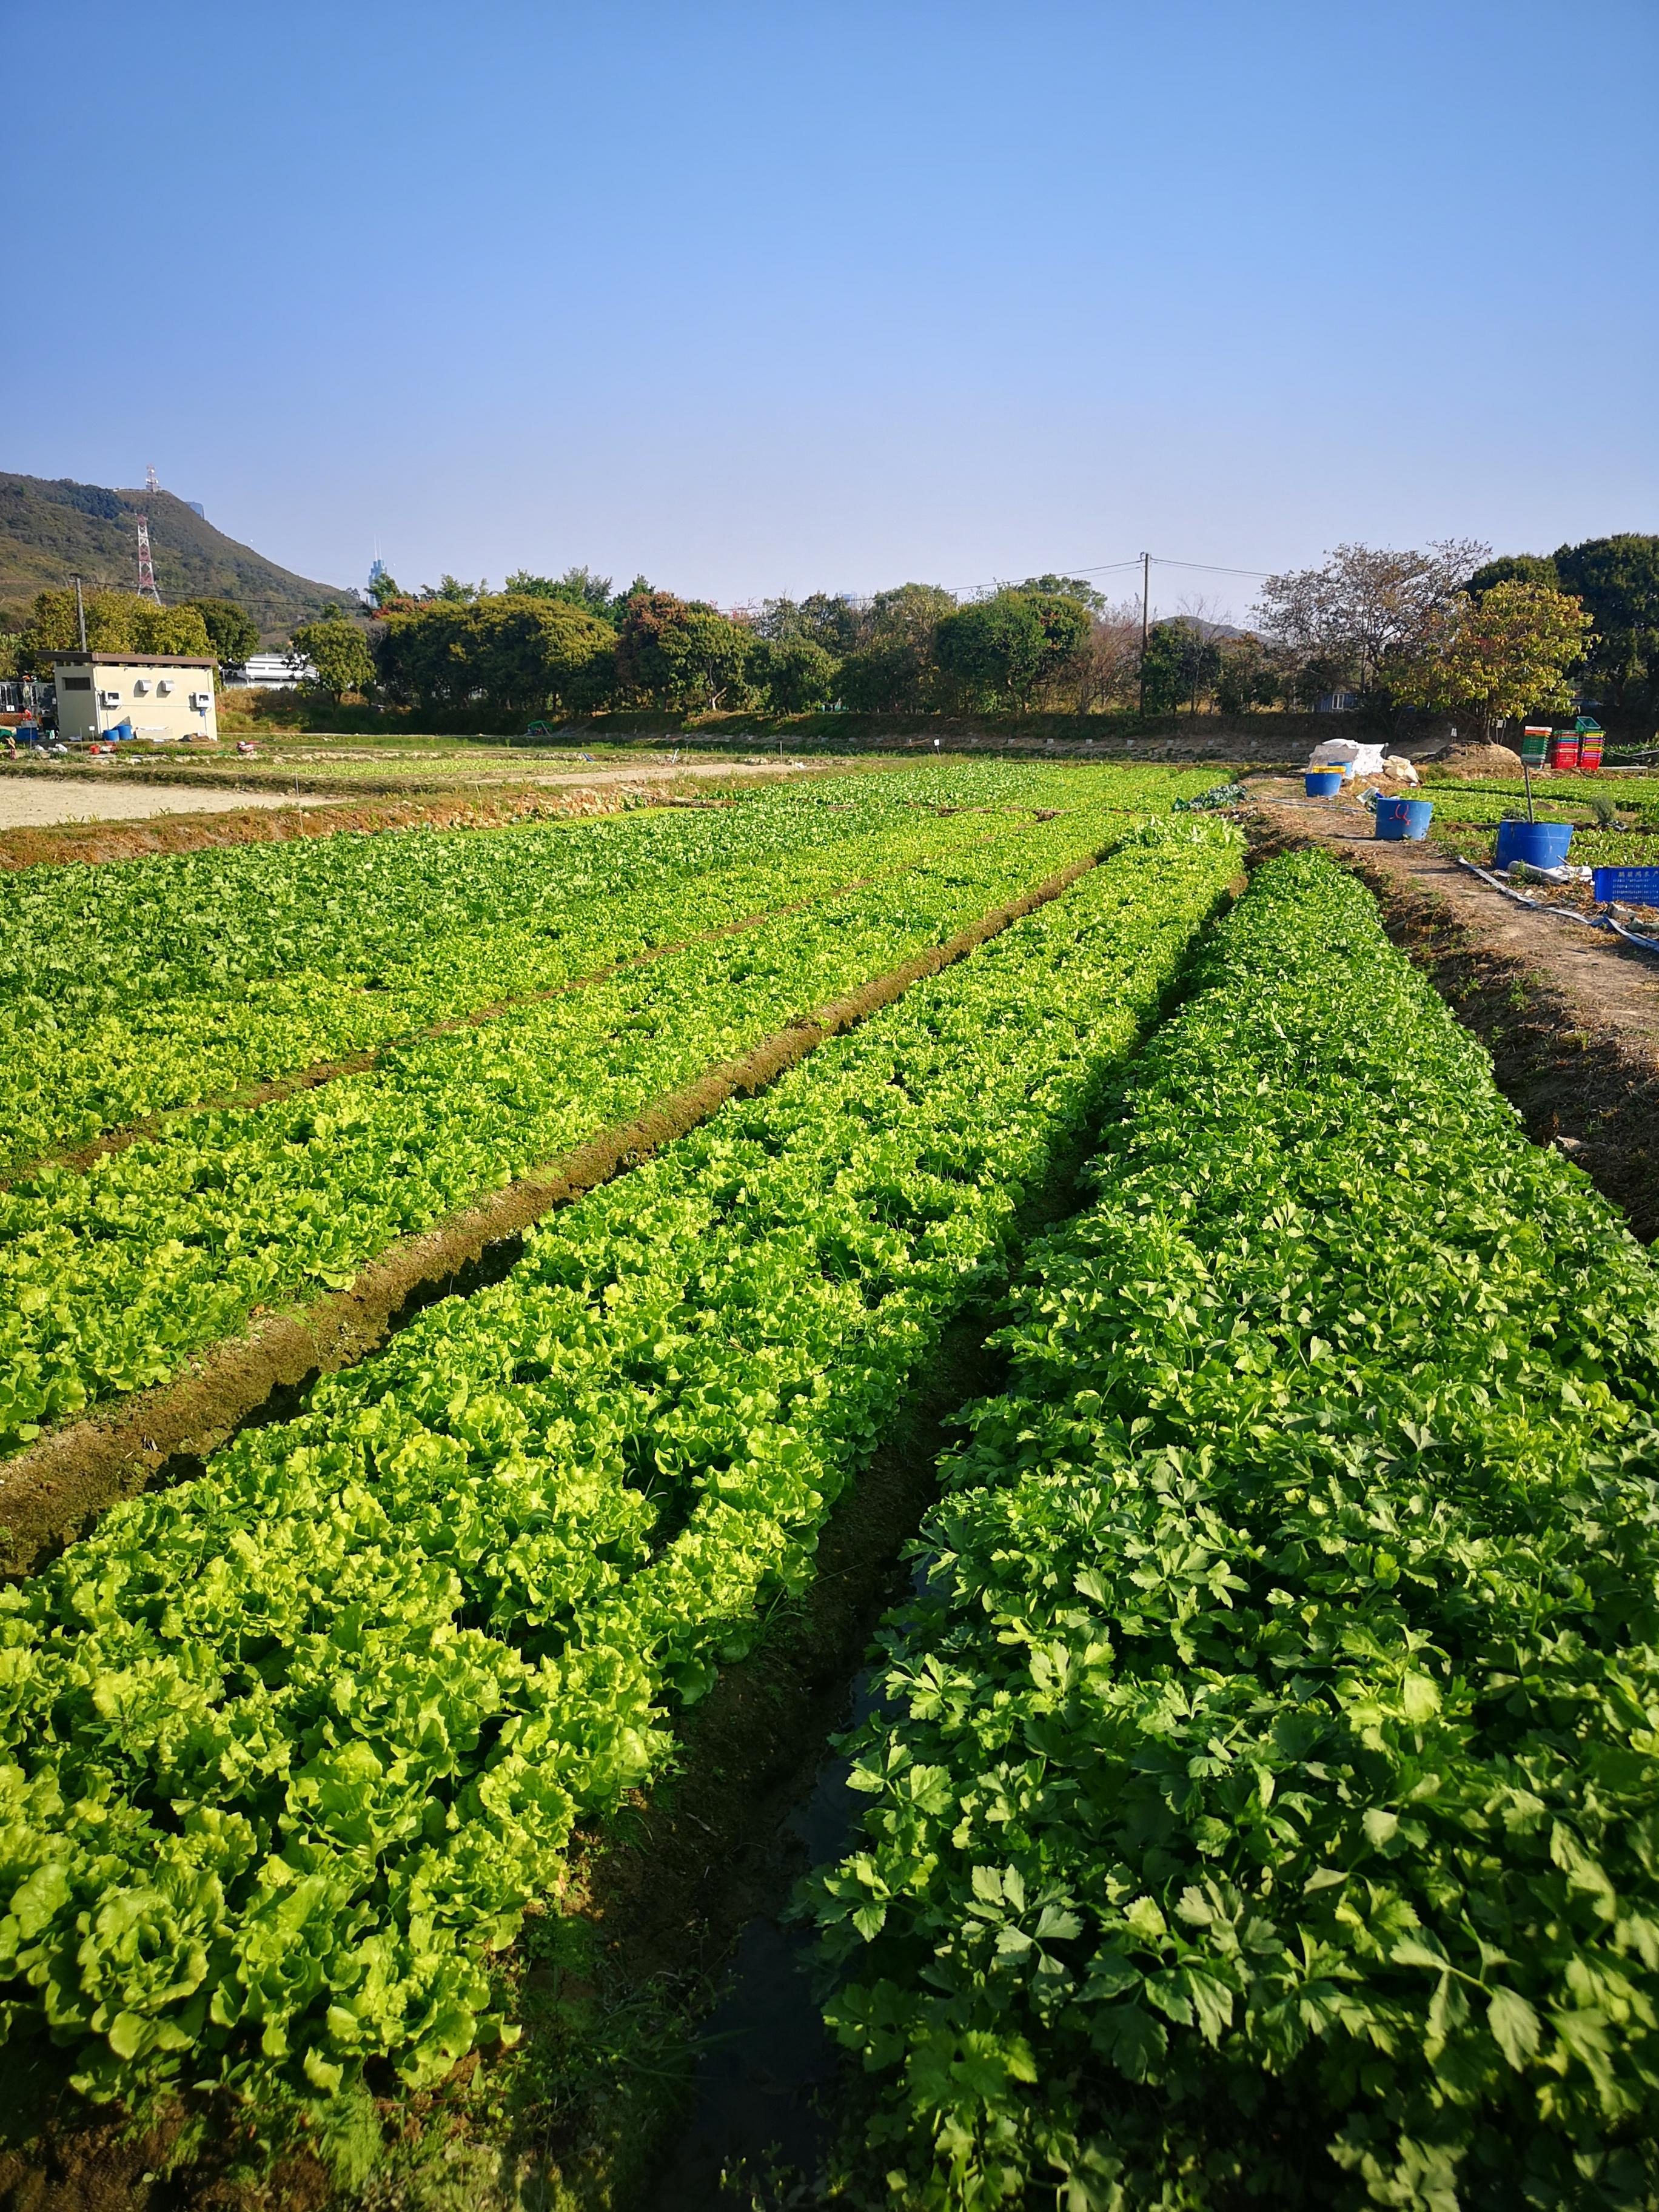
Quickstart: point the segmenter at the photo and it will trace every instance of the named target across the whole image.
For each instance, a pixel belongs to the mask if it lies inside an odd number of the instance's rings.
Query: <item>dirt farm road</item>
[[[140,786],[112,777],[100,786],[90,776],[54,778],[29,776],[0,777],[0,830],[44,827],[67,823],[141,820],[160,814],[214,812],[250,806],[266,808],[293,807],[297,802],[290,796],[250,793],[216,787],[173,785]],[[331,803],[328,799],[307,797],[303,804],[313,807]]]
[[[58,773],[36,771],[0,775],[0,830],[72,823],[138,821],[159,816],[220,811],[246,807],[312,809],[350,803],[363,794],[343,791],[295,794],[261,787],[258,778],[234,781],[234,763],[226,762],[217,771],[225,781],[153,781],[113,767],[106,772],[83,766]],[[507,777],[497,772],[471,780],[434,782],[428,795],[514,787],[575,790],[625,786],[647,791],[658,787],[740,777],[822,774],[823,766],[785,758],[631,765],[599,764],[529,771]]]

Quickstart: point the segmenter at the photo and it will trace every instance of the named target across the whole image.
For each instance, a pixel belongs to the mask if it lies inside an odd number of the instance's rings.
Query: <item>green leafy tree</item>
[[[1073,599],[1088,609],[1092,615],[1102,616],[1107,611],[1108,602],[1103,593],[1083,579],[1051,574],[1026,579],[1018,588],[1023,592]]]
[[[854,649],[848,654],[842,671],[841,697],[848,707],[864,712],[927,712],[945,703],[946,690],[938,655],[937,642],[940,626],[957,612],[956,598],[943,588],[912,581],[877,594],[863,614]]]
[[[191,605],[161,608],[132,592],[94,590],[84,595],[88,649],[93,652],[211,657],[212,648],[202,614]],[[75,592],[69,589],[40,592],[21,635],[20,657],[33,668],[44,670],[53,653],[79,650],[79,629]]]
[[[76,593],[72,588],[48,590],[38,593],[20,635],[21,655],[32,667],[44,668],[52,652],[78,650],[80,641]],[[84,593],[87,645],[92,652],[133,651],[133,617],[140,603],[134,593],[96,589]]]
[[[1173,712],[1188,695],[1189,639],[1185,623],[1162,621],[1150,627],[1140,658],[1140,700],[1147,714],[1164,714]]]
[[[316,678],[307,680],[316,691],[336,703],[349,693],[365,693],[374,682],[374,667],[362,629],[356,624],[337,617],[319,620],[298,626],[292,633],[293,650],[316,668]]]
[[[712,610],[690,607],[680,618],[663,629],[659,649],[670,673],[670,704],[716,712],[724,705],[744,704],[748,695],[747,670],[754,641],[745,629]]]
[[[1284,696],[1291,672],[1281,657],[1254,635],[1218,641],[1214,686],[1217,705],[1223,713],[1237,714],[1273,706]]]
[[[830,705],[836,696],[841,665],[834,656],[809,636],[795,636],[776,642],[760,638],[751,644],[747,673],[750,683],[765,691],[774,711],[785,714],[805,713]]]
[[[222,664],[240,664],[258,649],[259,635],[258,625],[244,608],[224,599],[204,598],[180,603],[194,609],[202,617],[211,652]]]
[[[599,619],[611,621],[617,607],[611,578],[600,576],[585,566],[573,566],[557,578],[543,577],[521,569],[509,574],[503,590],[507,595],[562,599],[580,607]]]
[[[404,600],[405,596],[394,579],[388,574],[382,574],[374,579],[368,589],[368,595],[377,611],[384,611],[389,607]]]
[[[574,711],[597,705],[614,684],[616,633],[609,625],[564,598],[499,594],[472,603],[434,600],[388,616],[376,646],[376,666],[390,696],[431,709],[452,709],[479,701],[502,714],[534,716],[554,706]]]
[[[1453,711],[1478,719],[1488,736],[1506,719],[1564,708],[1571,702],[1568,675],[1581,662],[1589,646],[1590,616],[1577,599],[1540,585],[1508,579],[1494,583],[1480,595],[1461,594],[1447,610],[1435,638],[1408,664],[1396,667],[1390,684],[1396,698],[1431,711]]]
[[[1659,713],[1659,536],[1625,533],[1559,549],[1553,558],[1562,589],[1581,599],[1595,634],[1585,664],[1584,685],[1610,721],[1636,727],[1645,736]]]
[[[629,592],[618,628],[617,651],[617,679],[623,693],[640,702],[665,703],[673,682],[673,669],[661,646],[665,632],[692,611],[692,606],[671,592],[649,589]]]
[[[747,695],[746,672],[754,641],[752,634],[705,603],[684,601],[672,592],[653,590],[631,592],[625,604],[617,647],[617,680],[625,694],[679,711],[715,710],[723,705],[741,703]]]
[[[765,601],[756,629],[763,639],[778,643],[802,640],[815,643],[839,661],[857,648],[864,640],[867,627],[865,611],[848,595],[817,592],[798,602],[786,598]]]
[[[938,626],[936,649],[939,664],[964,703],[1024,708],[1039,686],[1054,680],[1079,657],[1089,637],[1090,611],[1078,601],[1061,594],[1004,589],[985,599],[957,610]]]
[[[213,650],[205,623],[199,610],[189,605],[156,606],[153,602],[139,599],[136,603],[131,620],[132,648],[136,653],[210,658]]]
[[[1522,555],[1500,557],[1485,563],[1470,577],[1467,590],[1477,599],[1498,582],[1521,581],[1553,589],[1560,588],[1560,579],[1554,559],[1548,556]]]

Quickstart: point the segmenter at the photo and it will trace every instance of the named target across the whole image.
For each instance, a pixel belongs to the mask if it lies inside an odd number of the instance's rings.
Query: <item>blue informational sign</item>
[[[1604,866],[1593,869],[1593,894],[1597,902],[1617,899],[1634,904],[1659,906],[1659,867]]]

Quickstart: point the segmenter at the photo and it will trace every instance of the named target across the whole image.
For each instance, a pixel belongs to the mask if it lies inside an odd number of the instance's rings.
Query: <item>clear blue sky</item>
[[[1463,534],[1517,550],[1620,529],[1659,529],[1659,291],[1653,97],[1659,70],[1656,0],[650,0],[578,8],[548,0],[348,9],[313,0],[65,0],[27,9],[7,10],[6,220],[14,312],[0,374],[4,467],[131,486],[148,464],[228,532],[310,575],[362,581],[375,541],[404,584],[580,562],[728,602],[782,591],[876,588],[911,577],[960,586],[1152,551],[1251,569],[1305,562],[1344,538],[1397,545]],[[1167,571],[1157,596],[1243,608],[1249,580]]]

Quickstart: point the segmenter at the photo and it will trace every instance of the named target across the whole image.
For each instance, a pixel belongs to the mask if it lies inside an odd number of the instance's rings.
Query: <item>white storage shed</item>
[[[213,659],[173,656],[76,652],[53,654],[58,733],[65,739],[95,738],[124,722],[131,725],[135,737],[155,742],[217,736]]]

